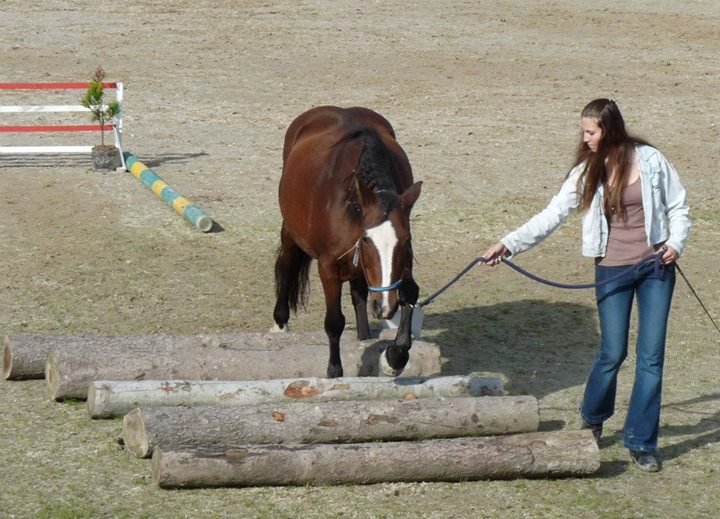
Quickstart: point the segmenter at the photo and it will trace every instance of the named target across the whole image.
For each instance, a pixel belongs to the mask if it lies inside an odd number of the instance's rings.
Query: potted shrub
[[[99,122],[100,126],[103,127],[107,124],[112,122],[114,117],[118,113],[119,105],[117,101],[108,103],[104,103],[103,99],[104,95],[103,82],[105,76],[105,72],[102,67],[98,67],[91,78],[87,91],[81,100],[81,104],[90,110],[93,120]],[[122,165],[119,149],[114,145],[110,144],[105,144],[105,132],[104,127],[101,131],[101,144],[92,148],[92,158],[93,164],[96,170],[113,170]]]

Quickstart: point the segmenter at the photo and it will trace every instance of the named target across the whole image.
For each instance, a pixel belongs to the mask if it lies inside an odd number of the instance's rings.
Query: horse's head
[[[381,189],[376,191],[361,188],[363,233],[360,240],[359,251],[361,263],[371,296],[371,306],[374,317],[380,319],[391,319],[400,304],[413,304],[417,301],[419,290],[412,277],[412,265],[413,257],[410,228],[410,210],[420,195],[422,182],[417,182],[401,194],[388,190]]]

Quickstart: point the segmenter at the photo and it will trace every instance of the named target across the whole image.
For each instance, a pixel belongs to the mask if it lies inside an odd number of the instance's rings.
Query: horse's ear
[[[418,181],[405,191],[401,194],[401,204],[404,210],[409,212],[412,208],[414,204],[420,196],[421,192],[422,181]]]

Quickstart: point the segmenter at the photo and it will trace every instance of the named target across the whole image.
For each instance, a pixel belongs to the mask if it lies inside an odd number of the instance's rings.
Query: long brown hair
[[[593,152],[583,140],[582,133],[575,157],[573,168],[585,162],[585,166],[578,180],[578,188],[581,192],[580,209],[587,211],[600,184],[605,185],[605,194],[606,214],[609,214],[608,207],[620,208],[622,197],[626,187],[626,179],[631,169],[631,161],[634,156],[634,149],[636,144],[649,144],[644,140],[627,133],[622,115],[615,101],[611,99],[600,98],[590,101],[581,112],[581,118],[592,118],[602,131],[602,136],[597,152]],[[610,172],[615,171],[612,185],[608,185]]]

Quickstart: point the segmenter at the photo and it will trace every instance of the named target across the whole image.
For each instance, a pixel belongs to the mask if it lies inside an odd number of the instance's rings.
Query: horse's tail
[[[294,248],[290,266],[285,270],[281,265],[282,262],[276,261],[275,268],[275,277],[276,297],[279,297],[282,276],[286,276],[288,295],[288,303],[292,311],[296,313],[299,307],[304,307],[306,303],[309,290],[309,267],[313,258],[298,247]],[[278,258],[283,253],[283,249],[280,245],[277,254]]]

